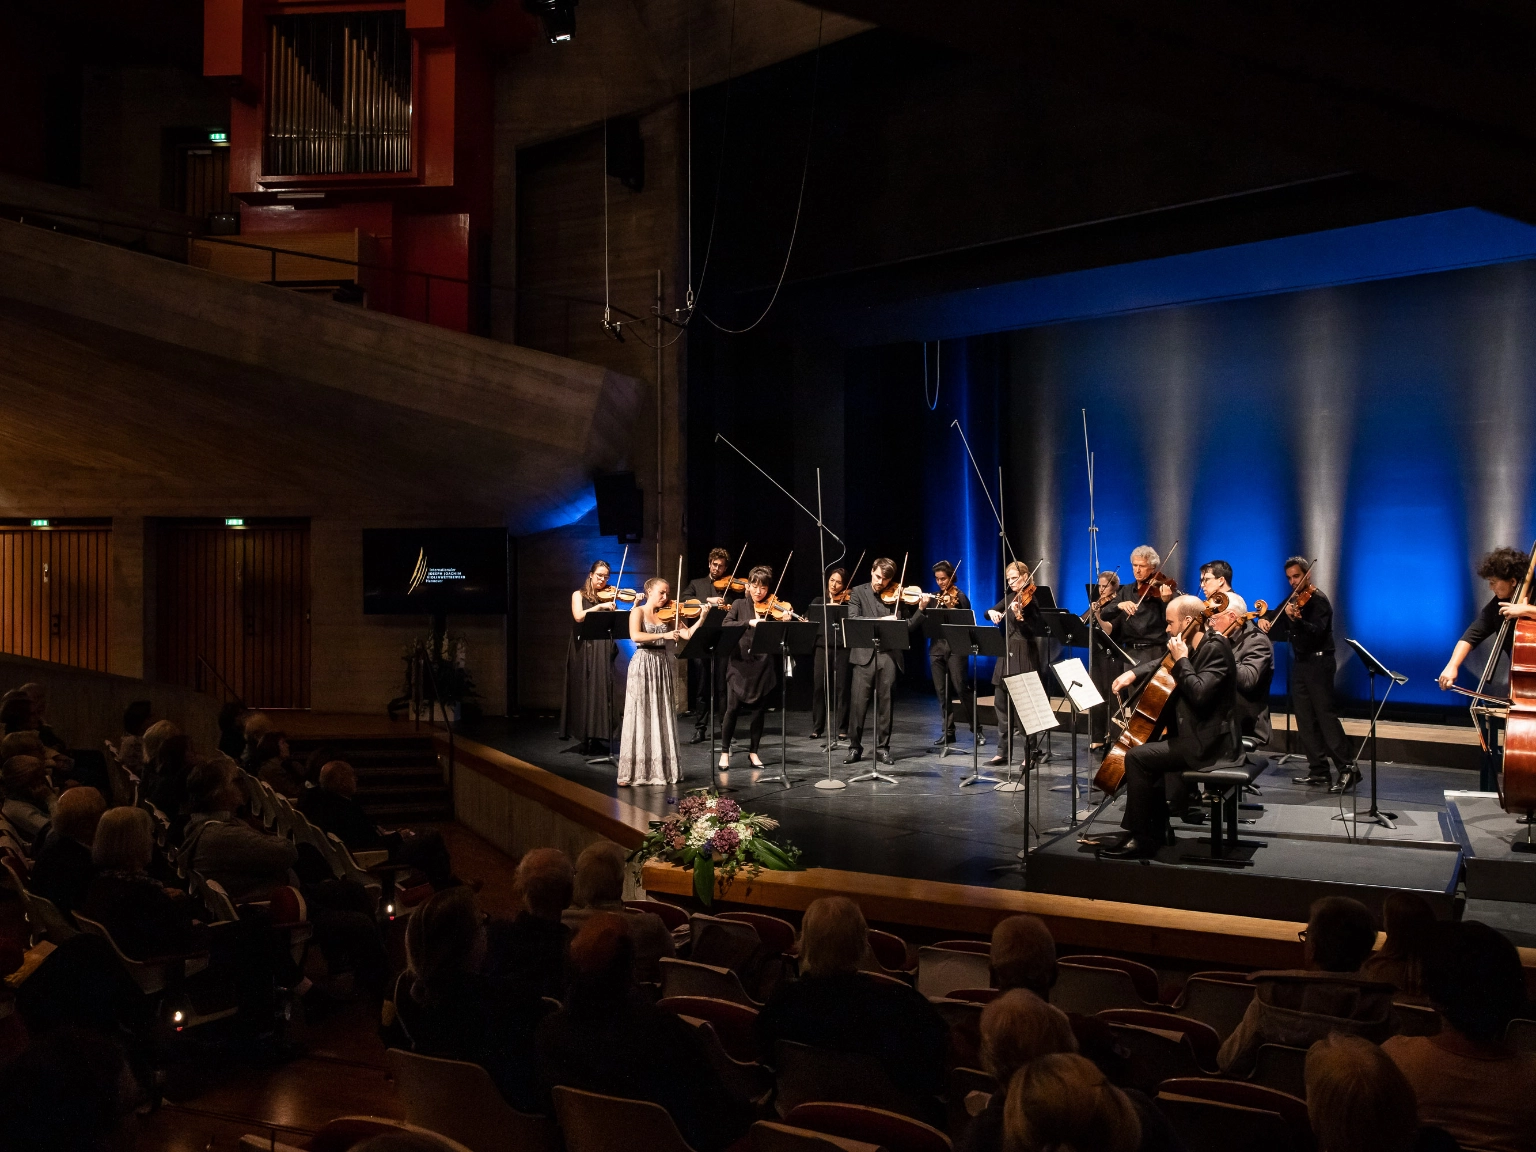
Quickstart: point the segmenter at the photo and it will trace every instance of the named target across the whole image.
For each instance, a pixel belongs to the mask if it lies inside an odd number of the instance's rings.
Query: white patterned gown
[[[637,645],[628,670],[617,778],[620,785],[665,785],[679,780],[679,756],[676,733],[675,704],[675,659],[670,641],[658,646]],[[643,624],[646,633],[665,633],[674,627],[663,622]]]

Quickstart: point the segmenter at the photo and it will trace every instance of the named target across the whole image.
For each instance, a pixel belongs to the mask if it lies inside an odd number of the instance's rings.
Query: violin
[[[1298,611],[1309,603],[1316,589],[1312,581],[1312,572],[1318,562],[1315,558],[1308,567],[1301,582],[1293,589],[1288,597],[1281,605],[1276,615],[1284,614],[1289,606],[1293,604],[1297,607]]]
[[[635,589],[619,588],[609,585],[598,590],[595,597],[599,602],[611,604],[617,602],[633,605],[642,594]]]
[[[653,614],[656,619],[668,622],[674,621],[680,618],[685,621],[697,620],[703,610],[703,605],[696,599],[690,599],[680,603],[675,601],[669,603],[663,607],[655,610]]]
[[[771,596],[763,601],[754,603],[754,610],[758,618],[762,619],[767,618],[780,621],[792,620],[797,618],[790,602]]]
[[[1130,751],[1148,741],[1161,723],[1161,714],[1178,685],[1171,674],[1175,660],[1170,652],[1164,658],[1138,697],[1131,715],[1111,748],[1106,754],[1094,778],[1094,785],[1107,795],[1114,793],[1124,780],[1126,757]],[[1179,635],[1189,645],[1195,633],[1205,627],[1210,618],[1226,610],[1229,601],[1225,593],[1217,592],[1204,604],[1200,615],[1187,620]]]
[[[942,609],[952,609],[958,607],[960,592],[957,586],[952,583],[949,587],[936,593],[934,597],[935,606]]]
[[[719,592],[723,594],[736,593],[744,593],[746,588],[746,579],[730,576],[726,576],[712,582],[712,586]]]
[[[879,598],[884,604],[895,605],[899,598],[901,603],[905,605],[916,605],[923,594],[921,588],[917,586],[903,586],[898,583],[893,583],[879,594]]]
[[[851,591],[847,589],[843,591],[835,594],[828,594],[826,598],[826,603],[830,605],[840,605],[847,604],[851,597]]]
[[[1162,589],[1166,588],[1170,590],[1170,596],[1178,596],[1180,592],[1176,581],[1165,573],[1159,570],[1147,579],[1147,594],[1157,594],[1160,598]]]

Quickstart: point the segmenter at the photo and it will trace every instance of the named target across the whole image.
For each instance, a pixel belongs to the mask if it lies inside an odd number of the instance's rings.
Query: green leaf
[[[707,908],[712,906],[715,878],[714,864],[712,858],[705,854],[699,853],[694,863],[694,893]]]

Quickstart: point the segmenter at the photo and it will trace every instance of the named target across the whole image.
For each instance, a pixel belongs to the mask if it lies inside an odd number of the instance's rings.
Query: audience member
[[[1142,1128],[1138,1111],[1125,1093],[1111,1084],[1094,1064],[1077,1054],[1044,1055],[1019,1068],[1009,1085],[1005,1107],[1005,1131],[1008,1142],[1018,1152],[1043,1152],[1070,1149],[1074,1152],[1135,1152],[1142,1147]]]
[[[1067,1016],[1033,992],[1020,987],[1005,991],[982,1010],[980,1025],[980,1058],[982,1067],[999,1085],[984,1110],[973,1118],[956,1144],[957,1152],[1003,1152],[1005,1146],[1004,1123],[1006,1089],[1015,1073],[1028,1062],[1044,1055],[1078,1051]],[[1032,917],[1015,917],[1010,919],[1036,919]],[[998,939],[994,932],[994,949]]]
[[[1388,894],[1383,903],[1383,925],[1387,937],[1381,949],[1368,957],[1359,968],[1362,977],[1394,985],[1397,989],[1396,1000],[1400,1002],[1428,1003],[1423,988],[1422,965],[1423,951],[1437,918],[1428,901],[1416,893],[1395,891]]]
[[[859,906],[846,897],[825,897],[811,902],[804,915],[801,932],[800,979],[779,984],[758,1016],[757,1031],[763,1053],[772,1053],[779,1039],[836,1051],[866,1053],[878,1059],[895,1085],[913,1100],[915,1110],[929,1114],[945,1083],[948,1028],[932,1004],[916,990],[872,979],[857,970],[868,948],[868,927]]]
[[[1536,1054],[1514,1052],[1504,1040],[1508,1025],[1526,1003],[1523,968],[1517,950],[1505,937],[1481,922],[1437,923],[1430,931],[1423,958],[1424,987],[1430,1001],[1442,1017],[1442,1030],[1435,1036],[1395,1036],[1382,1043],[1383,1050],[1398,1066],[1416,1093],[1421,1122],[1442,1128],[1470,1152],[1512,1152],[1531,1149],[1536,1126]]]
[[[138,1144],[137,1108],[143,1096],[118,1045],[99,1035],[76,1029],[61,1029],[35,1040],[24,1054],[0,1072],[0,1100],[6,1101],[0,1128],[0,1152],[131,1152]]]
[[[106,806],[102,795],[94,788],[74,787],[59,795],[50,830],[44,840],[32,869],[29,886],[37,894],[49,900],[68,917],[82,904],[98,869],[93,860],[93,843]]]
[[[269,717],[258,711],[250,711],[244,715],[243,726],[244,742],[239,758],[240,765],[254,774],[258,763],[255,758],[257,748],[266,733],[272,729],[272,723]]]
[[[33,711],[31,701],[18,689],[6,693],[0,704],[0,727],[6,735],[22,731],[32,731]]]
[[[0,812],[34,850],[41,842],[41,835],[49,825],[57,798],[44,762],[36,756],[12,755],[0,767],[0,791],[5,796]]]
[[[162,742],[141,783],[141,795],[166,817],[170,825],[170,838],[172,843],[179,843],[184,833],[188,815],[187,778],[192,766],[190,744],[186,735],[175,733]]]
[[[122,717],[123,734],[115,750],[116,759],[122,767],[137,775],[141,774],[146,762],[142,738],[149,724],[152,713],[152,702],[145,700],[130,702]]]
[[[1375,944],[1376,926],[1368,909],[1358,901],[1344,897],[1327,897],[1314,902],[1304,938],[1305,970],[1258,972],[1251,977],[1257,989],[1241,1023],[1222,1045],[1217,1060],[1223,1072],[1245,1076],[1251,1069],[1259,1046],[1269,1043],[1305,1048],[1335,1031],[1380,1042],[1396,1030],[1392,1004],[1395,988],[1360,977],[1357,972]]]
[[[1057,979],[1057,963],[1054,941],[1044,922],[1035,916],[1022,914],[1009,917],[995,927],[991,936],[990,957],[993,987],[1004,991],[1015,988],[1025,989],[1046,1000]]]
[[[535,992],[490,979],[480,973],[487,947],[484,919],[469,888],[460,886],[437,893],[414,912],[406,927],[405,942],[408,970],[397,980],[393,999],[384,1005],[385,1042],[426,1055],[480,1064],[486,1069],[509,1105],[525,1113],[541,1109],[533,1050],[534,1030],[552,1006]]]
[[[21,686],[17,691],[25,696],[30,705],[30,729],[37,732],[45,747],[62,754],[67,752],[67,744],[49,725],[46,718],[48,697],[46,687],[40,683],[30,682]]]
[[[556,848],[530,850],[518,863],[514,883],[521,896],[522,909],[512,921],[497,919],[488,924],[488,955],[486,972],[494,978],[511,981],[547,996],[562,999],[566,988],[570,933],[560,917],[572,898],[574,875],[569,858]]]
[[[298,800],[305,790],[302,770],[291,759],[289,746],[285,734],[276,730],[268,730],[259,738],[252,755],[252,763],[247,769],[278,793],[292,800]]]
[[[575,867],[572,906],[563,911],[562,920],[573,934],[595,914],[605,912],[621,916],[630,932],[634,947],[636,980],[655,983],[660,979],[659,959],[673,956],[677,953],[671,932],[656,914],[629,909],[623,902],[625,859],[624,850],[611,841],[600,841],[586,847],[578,858]]]
[[[147,812],[138,808],[113,808],[100,818],[91,855],[97,871],[79,905],[82,914],[107,928],[121,952],[136,960],[191,951],[196,940],[194,921],[199,908],[182,893],[170,891],[146,873],[153,854],[153,823]]]
[[[160,720],[148,726],[145,731],[142,740],[145,764],[151,764],[156,761],[164,743],[173,737],[182,735],[180,729],[168,720]]]
[[[1416,1099],[1412,1088],[1391,1059],[1376,1045],[1359,1037],[1334,1033],[1310,1046],[1304,1065],[1309,1120],[1321,1152],[1407,1152],[1415,1146],[1418,1124]]]
[[[537,1032],[537,1058],[546,1109],[552,1109],[551,1089],[562,1086],[651,1102],[666,1108],[688,1144],[699,1152],[719,1152],[744,1133],[752,1118],[749,1112],[731,1103],[695,1028],[673,1013],[658,1008],[637,991],[633,979],[632,938],[621,916],[600,912],[587,920],[570,946],[572,981],[567,1005],[543,1021]]]
[[[305,789],[297,807],[313,823],[324,831],[336,835],[352,852],[383,849],[389,851],[389,863],[421,869],[437,892],[460,883],[453,875],[448,851],[440,833],[434,830],[418,832],[384,832],[366,814],[356,800],[357,781],[354,769],[346,761],[332,760],[320,769],[318,787]]]
[[[226,702],[220,709],[217,718],[219,735],[217,750],[238,763],[245,750],[245,740],[244,723],[249,711],[240,701]]]

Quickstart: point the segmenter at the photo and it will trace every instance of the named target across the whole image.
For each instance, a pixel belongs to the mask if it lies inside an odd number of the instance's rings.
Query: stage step
[[[290,750],[295,759],[305,760],[316,747],[326,747],[335,757],[351,764],[358,774],[358,800],[368,815],[385,824],[445,821],[453,818],[452,795],[431,736],[413,736],[339,737],[330,740],[319,734],[289,739]]]

